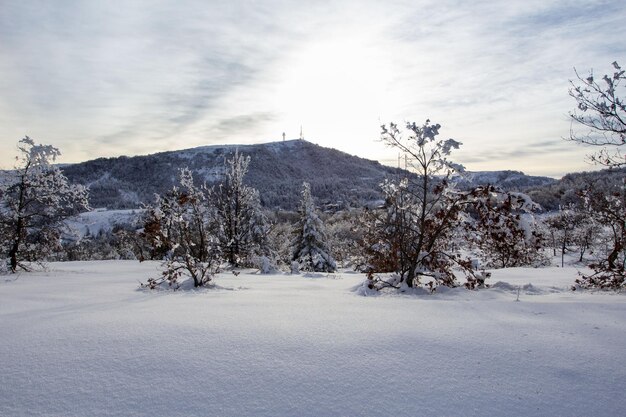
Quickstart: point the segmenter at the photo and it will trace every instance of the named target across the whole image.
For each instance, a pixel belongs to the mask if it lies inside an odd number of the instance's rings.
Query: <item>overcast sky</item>
[[[441,135],[464,142],[454,159],[472,170],[518,169],[531,174],[559,176],[566,172],[592,169],[583,159],[590,151],[563,140],[571,129],[568,114],[575,106],[568,94],[568,80],[574,78],[574,67],[584,74],[590,69],[602,74],[612,71],[611,61],[626,64],[626,4],[622,1],[553,1],[549,0],[473,1],[420,0],[406,1],[234,1],[63,1],[0,0],[0,168],[12,168],[18,140],[25,135],[62,149],[62,162],[76,162],[104,156],[131,155],[225,143],[259,143],[299,137],[301,125],[306,140],[393,165],[398,155],[378,142],[380,123],[430,120],[442,124]]]

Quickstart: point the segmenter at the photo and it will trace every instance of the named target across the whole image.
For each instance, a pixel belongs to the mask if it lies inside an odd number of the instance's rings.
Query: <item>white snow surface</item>
[[[138,290],[138,282],[157,275],[159,263],[126,261],[52,263],[47,270],[0,278],[0,416],[619,416],[626,410],[624,350],[626,345],[626,294],[568,290],[576,275],[575,268],[493,270],[492,284],[499,281],[497,288],[475,291],[453,289],[434,294],[361,296],[354,290],[363,280],[363,275],[347,273],[303,275],[259,275],[247,270],[237,276],[227,271],[215,277],[217,288],[175,292]],[[519,302],[515,301],[518,286],[522,287]]]
[[[131,225],[136,223],[144,210],[140,209],[114,210],[99,209],[81,213],[64,221],[69,228],[71,232],[81,238],[87,235],[96,236],[100,233],[106,233],[111,232],[116,225]]]

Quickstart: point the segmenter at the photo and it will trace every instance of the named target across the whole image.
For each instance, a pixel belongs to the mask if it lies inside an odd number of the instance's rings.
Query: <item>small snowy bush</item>
[[[219,231],[219,223],[216,219],[215,210],[208,204],[209,192],[206,186],[198,187],[194,185],[191,172],[187,169],[182,169],[180,173],[181,188],[175,187],[164,196],[157,196],[155,206],[148,208],[148,217],[147,222],[153,230],[153,245],[157,247],[162,246],[168,249],[166,254],[161,277],[151,279],[143,286],[152,289],[166,285],[171,288],[179,289],[185,278],[190,278],[194,287],[198,287],[208,285],[219,270],[219,265],[222,260],[219,241],[216,235]]]
[[[0,259],[0,275],[5,275],[9,273],[10,273],[10,266],[9,268],[10,263],[9,259]]]
[[[269,274],[273,274],[278,272],[278,268],[276,265],[276,263],[266,256],[260,256],[253,258],[252,262],[254,267],[258,269],[260,273],[265,275]]]

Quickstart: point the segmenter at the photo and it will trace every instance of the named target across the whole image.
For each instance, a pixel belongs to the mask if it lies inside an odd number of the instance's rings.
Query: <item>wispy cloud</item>
[[[0,164],[7,167],[16,142],[24,133],[62,148],[68,161],[121,154],[144,153],[220,142],[245,143],[279,138],[283,130],[292,138],[304,124],[305,136],[318,143],[372,158],[393,160],[395,156],[375,141],[381,122],[431,118],[445,125],[442,134],[460,139],[465,145],[459,156],[468,168],[522,164],[528,172],[542,173],[537,154],[560,151],[576,162],[560,163],[564,170],[583,163],[583,149],[556,145],[570,131],[566,113],[573,107],[566,88],[573,69],[604,68],[625,55],[626,7],[615,1],[464,1],[398,0],[389,2],[337,0],[298,3],[285,0],[220,2],[216,1],[150,1],[118,2],[5,0],[0,11]]]

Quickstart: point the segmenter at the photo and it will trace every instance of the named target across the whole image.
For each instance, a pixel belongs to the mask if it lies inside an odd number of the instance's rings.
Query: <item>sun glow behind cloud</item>
[[[337,147],[347,150],[368,147],[376,136],[378,121],[387,103],[392,102],[391,93],[392,70],[380,50],[368,47],[367,39],[349,38],[331,39],[316,42],[303,48],[278,70],[278,85],[274,99],[274,105],[279,111],[278,125],[283,124],[292,129],[301,124],[307,137],[316,140],[332,141]]]
[[[430,119],[443,125],[442,135],[465,143],[455,157],[470,169],[519,169],[530,173],[557,175],[567,171],[585,169],[584,150],[560,139],[569,133],[567,114],[573,104],[566,91],[575,66],[583,72],[592,67],[603,68],[626,54],[622,40],[626,34],[626,6],[603,0],[582,2],[532,0],[504,2],[483,1],[450,3],[429,0],[388,2],[337,0],[303,3],[268,0],[263,2],[155,1],[124,4],[82,1],[69,5],[6,0],[0,13],[0,167],[10,167],[17,140],[25,134],[62,148],[65,162],[115,155],[145,153],[217,143],[254,143],[298,137],[302,126],[305,138],[321,145],[394,164],[398,156],[377,142],[380,123]]]

